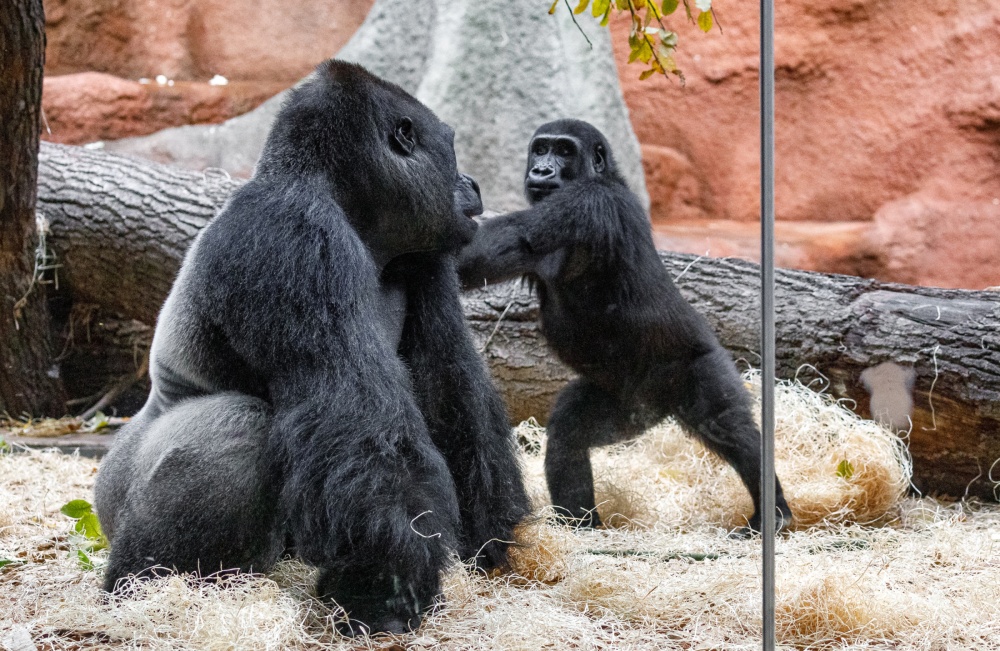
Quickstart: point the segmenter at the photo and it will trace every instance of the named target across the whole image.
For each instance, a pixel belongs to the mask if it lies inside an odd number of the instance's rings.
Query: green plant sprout
[[[95,569],[95,564],[88,554],[102,550],[108,547],[108,541],[101,528],[97,515],[93,512],[92,505],[85,500],[77,499],[66,504],[59,510],[63,514],[75,520],[74,531],[85,539],[86,545],[81,549],[76,550],[75,554],[81,568],[85,571],[91,571]]]

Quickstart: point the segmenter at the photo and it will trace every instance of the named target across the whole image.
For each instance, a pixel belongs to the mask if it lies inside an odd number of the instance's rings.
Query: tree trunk
[[[873,395],[866,389],[861,375],[889,361],[898,365],[913,387],[887,387],[887,391],[906,391],[910,422],[895,422],[909,432],[909,447],[914,460],[914,484],[918,489],[960,497],[967,494],[993,500],[999,473],[993,465],[1000,457],[1000,292],[949,290],[884,283],[856,277],[781,269],[776,273],[777,371],[779,378],[797,378],[836,397],[850,399],[849,405],[863,417],[872,417]],[[538,306],[523,287],[509,283],[465,295],[466,314],[480,344],[501,384],[515,417],[545,416],[552,399],[571,374],[543,350],[536,324]],[[724,345],[746,365],[759,366],[759,266],[743,261],[660,253],[684,296],[708,319]]]
[[[871,398],[863,386],[862,373],[885,362],[896,362],[904,379],[895,382],[906,397],[912,423],[909,441],[914,458],[916,487],[959,496],[966,494],[993,498],[987,476],[1000,451],[1000,293],[913,287],[844,276],[778,269],[776,290],[778,376],[808,381],[825,376],[831,395],[852,400],[859,414],[869,416]],[[41,156],[40,202],[52,222],[51,242],[66,266],[61,271],[74,301],[97,305],[122,319],[135,319],[151,325],[191,239],[238,183],[227,178],[175,170],[72,147],[45,144]],[[468,293],[463,300],[470,325],[493,370],[515,420],[533,416],[544,422],[553,397],[573,374],[549,355],[537,326],[537,303],[521,284],[509,283]],[[758,266],[736,260],[663,253],[663,260],[686,298],[708,318],[724,345],[747,364],[758,365],[759,311]],[[912,393],[906,386],[906,376],[913,373]]]
[[[223,173],[195,173],[72,146],[43,143],[39,158],[38,190],[40,207],[51,220],[51,243],[63,265],[59,271],[60,285],[71,294],[73,302],[97,305],[106,312],[152,325],[171,286],[184,255],[194,237],[243,181],[234,181]]]
[[[35,205],[41,98],[45,42],[42,0],[9,0],[0,4],[0,162],[0,262],[0,410],[12,416],[63,413],[65,397],[53,360],[49,344],[50,327],[44,289],[36,272],[36,248],[44,254],[44,227],[36,226]]]

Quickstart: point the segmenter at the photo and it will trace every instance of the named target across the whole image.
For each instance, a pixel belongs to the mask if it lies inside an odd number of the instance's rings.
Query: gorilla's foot
[[[399,619],[389,618],[369,624],[353,618],[348,618],[347,620],[336,623],[335,628],[341,635],[352,638],[361,635],[403,635],[416,629],[420,625],[411,626]]]
[[[747,526],[739,527],[730,532],[729,537],[733,539],[746,539],[754,536],[758,536],[762,530],[762,515],[756,511],[749,521]],[[775,533],[780,534],[788,530],[791,525],[793,520],[791,512],[787,505],[776,507],[775,522]]]
[[[427,585],[417,585],[414,578],[391,573],[385,567],[379,571],[362,568],[352,568],[344,570],[324,570],[320,575],[317,585],[317,594],[325,601],[333,601],[345,610],[348,618],[336,625],[337,631],[346,636],[386,634],[403,634],[417,629],[422,622],[423,614],[433,603],[434,597],[440,592],[436,577]]]

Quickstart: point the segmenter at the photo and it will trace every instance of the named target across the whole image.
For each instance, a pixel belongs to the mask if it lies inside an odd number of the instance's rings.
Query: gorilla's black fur
[[[471,239],[482,206],[474,180],[457,172],[451,129],[401,89],[351,64],[326,62],[309,81],[292,91],[271,131],[255,176],[237,192],[194,242],[158,320],[151,357],[152,391],[144,408],[121,432],[100,470],[95,491],[101,524],[113,543],[104,585],[111,591],[124,575],[152,573],[154,565],[179,571],[268,570],[290,542],[298,556],[321,569],[317,593],[333,599],[370,630],[399,632],[415,627],[439,591],[439,575],[452,550],[486,569],[505,565],[514,527],[530,511],[504,407],[468,334],[459,302],[454,250]]]
[[[646,213],[617,171],[608,142],[598,130],[583,121],[561,120],[540,126],[530,143],[525,188],[531,208],[485,221],[459,258],[460,274],[466,289],[522,275],[538,289],[543,334],[559,358],[580,375],[560,393],[549,420],[545,472],[553,504],[584,525],[598,525],[589,449],[635,437],[670,414],[675,416],[692,433],[735,468],[753,498],[755,512],[748,524],[752,530],[760,531],[760,435],[752,419],[749,396],[730,356],[721,346],[705,320],[682,297],[663,266],[654,247]],[[792,519],[779,482],[775,488],[780,523],[785,527]]]

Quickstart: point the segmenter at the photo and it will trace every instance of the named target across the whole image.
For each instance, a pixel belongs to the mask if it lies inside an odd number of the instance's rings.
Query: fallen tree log
[[[995,499],[989,471],[1000,456],[1000,293],[915,287],[845,276],[779,269],[776,288],[778,376],[797,377],[850,402],[860,415],[871,415],[871,399],[861,374],[886,362],[897,364],[904,380],[891,380],[911,400],[909,442],[914,461],[914,483],[918,490]],[[40,157],[39,207],[52,223],[49,242],[62,260],[61,281],[71,302],[94,305],[115,318],[152,324],[190,241],[239,183],[227,177],[182,171],[77,148],[43,144]],[[516,420],[533,416],[544,422],[552,398],[572,375],[548,353],[537,326],[537,303],[524,287],[514,282],[468,293],[463,299],[467,318]],[[686,298],[709,319],[725,346],[749,365],[757,365],[759,329],[758,267],[748,262],[663,253],[663,260]]]

